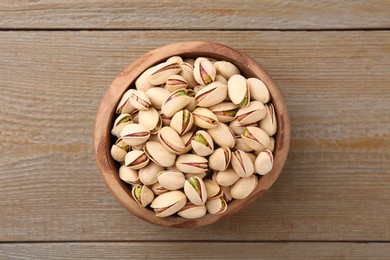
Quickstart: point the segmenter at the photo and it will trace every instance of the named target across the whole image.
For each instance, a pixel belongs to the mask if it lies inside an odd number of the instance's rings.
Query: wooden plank
[[[0,180],[0,241],[101,240],[332,240],[390,240],[390,190],[387,186],[390,181],[390,87],[390,33],[386,31],[368,32],[197,32],[84,32],[0,32]],[[253,205],[235,217],[212,226],[190,230],[168,229],[147,224],[131,215],[116,202],[106,189],[95,166],[92,139],[95,114],[102,96],[116,75],[132,61],[147,51],[178,40],[205,39],[224,43],[244,52],[265,66],[273,77],[283,93],[290,112],[292,125],[292,139],[291,152],[285,169],[275,186]]]
[[[390,255],[390,248],[388,243],[312,243],[308,242],[294,243],[241,243],[179,242],[148,242],[130,243],[118,242],[114,243],[106,242],[101,243],[30,243],[24,244],[20,243],[4,244],[0,244],[0,257],[3,259],[118,259],[266,259],[284,259],[288,260],[293,259],[353,259],[355,260],[360,259],[364,260],[369,259],[389,259]]]
[[[382,0],[367,1],[363,0],[349,1],[294,1],[288,0],[262,1],[250,0],[237,2],[233,0],[204,1],[200,2],[183,0],[177,1],[125,1],[121,0],[105,1],[82,1],[72,0],[68,1],[28,0],[15,1],[11,0],[6,0],[1,2],[0,11],[0,28],[6,29],[13,28],[73,28],[146,29],[282,29],[323,29],[390,28],[390,2]]]

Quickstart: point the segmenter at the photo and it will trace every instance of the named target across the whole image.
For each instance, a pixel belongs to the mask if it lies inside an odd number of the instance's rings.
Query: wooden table
[[[214,258],[311,259],[390,259],[390,1],[212,1],[208,3],[201,1],[90,1],[2,0],[0,7],[0,259],[80,259],[84,258],[129,259],[143,258],[156,259]],[[273,188],[250,207],[234,217],[215,225],[189,230],[158,227],[139,220],[124,209],[107,190],[95,165],[92,137],[96,112],[102,97],[110,84],[120,71],[142,54],[159,46],[183,40],[208,40],[223,43],[250,55],[268,70],[282,91],[289,109],[292,125],[292,139],[290,153],[285,169]]]

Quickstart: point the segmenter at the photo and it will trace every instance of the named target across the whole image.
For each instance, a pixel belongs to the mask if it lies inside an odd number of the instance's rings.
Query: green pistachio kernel
[[[247,98],[245,97],[238,105],[241,107],[245,105],[247,102]]]
[[[195,141],[203,144],[207,146],[208,144],[208,142],[205,138],[201,133],[196,133],[195,137],[194,138]]]
[[[188,181],[192,187],[195,187],[193,188],[197,191],[199,191],[200,187],[200,185],[199,180],[193,177],[192,176],[189,180],[188,178]]]
[[[134,193],[135,197],[139,200],[141,199],[141,196],[142,186],[137,186],[135,189]]]

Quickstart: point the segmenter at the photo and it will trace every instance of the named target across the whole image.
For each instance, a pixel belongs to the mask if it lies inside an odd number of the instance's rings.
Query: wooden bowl
[[[290,141],[290,124],[286,105],[276,85],[268,74],[258,63],[241,53],[224,45],[208,42],[180,42],[161,47],[149,52],[135,61],[129,66],[114,80],[101,102],[97,115],[94,136],[95,155],[98,167],[108,188],[124,207],[138,217],[151,223],[163,226],[188,228],[211,224],[236,213],[261,196],[275,181],[281,172],[287,158]],[[195,58],[200,56],[229,61],[237,66],[245,77],[256,77],[262,80],[268,88],[276,111],[278,128],[275,138],[274,163],[272,171],[260,178],[257,188],[245,199],[231,201],[225,213],[220,215],[214,215],[208,214],[200,219],[186,219],[176,216],[172,216],[164,218],[156,217],[152,210],[140,207],[131,196],[131,188],[119,178],[118,170],[119,166],[111,157],[110,150],[114,140],[110,133],[114,119],[116,107],[123,94],[135,81],[140,74],[148,68],[176,55],[186,58],[190,57]]]

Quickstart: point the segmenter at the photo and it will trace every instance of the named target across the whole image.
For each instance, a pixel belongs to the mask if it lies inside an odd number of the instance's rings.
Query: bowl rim
[[[230,47],[218,43],[203,41],[188,41],[186,42],[178,42],[160,47],[150,51],[133,62],[117,76],[108,89],[101,101],[96,117],[94,133],[94,148],[96,163],[106,185],[117,200],[134,215],[146,221],[157,225],[169,227],[197,227],[211,224],[235,214],[253,202],[269,189],[279,176],[285,164],[288,155],[290,143],[290,121],[286,105],[280,91],[271,77],[263,67],[251,58],[240,52]],[[274,106],[277,119],[278,128],[275,136],[274,165],[272,171],[261,177],[255,190],[244,200],[234,200],[228,204],[229,206],[224,214],[216,215],[207,214],[203,217],[198,219],[186,219],[176,216],[172,216],[164,218],[156,217],[152,210],[140,207],[133,199],[128,185],[119,178],[117,163],[111,158],[110,151],[112,144],[112,137],[110,132],[115,114],[115,109],[124,92],[133,85],[138,76],[148,68],[160,62],[164,61],[171,56],[194,57],[202,56],[231,62],[237,66],[245,77],[256,77],[263,81],[271,93],[271,101]]]

